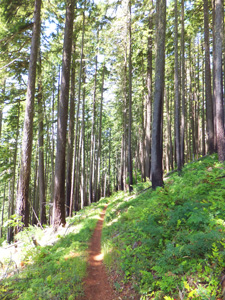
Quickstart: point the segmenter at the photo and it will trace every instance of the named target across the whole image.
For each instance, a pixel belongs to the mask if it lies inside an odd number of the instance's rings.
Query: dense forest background
[[[223,0],[173,1],[133,1],[129,0],[115,1],[44,1],[2,0],[0,8],[0,161],[0,181],[1,237],[9,242],[13,240],[12,226],[16,224],[18,230],[30,224],[53,224],[55,228],[66,222],[65,218],[82,208],[117,190],[132,191],[133,184],[137,181],[151,180],[154,188],[163,185],[163,173],[176,169],[181,172],[183,164],[218,151],[219,161],[225,160],[224,130],[224,52],[223,27],[224,11]]]

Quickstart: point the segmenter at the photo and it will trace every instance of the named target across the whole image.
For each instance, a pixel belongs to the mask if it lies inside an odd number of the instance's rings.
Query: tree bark
[[[69,124],[68,138],[67,157],[67,167],[66,186],[66,215],[69,216],[70,201],[71,189],[72,169],[73,154],[74,134],[75,113],[75,56],[75,44],[73,44],[72,55],[73,56],[72,61],[71,83],[70,92],[70,103]]]
[[[66,16],[64,37],[63,52],[62,69],[62,73],[60,95],[58,113],[57,136],[56,160],[55,163],[55,179],[54,200],[53,219],[53,223],[54,229],[57,229],[60,224],[65,225],[66,222],[65,217],[65,165],[66,143],[67,124],[68,112],[69,85],[70,79],[71,54],[72,50],[73,23],[74,17],[74,0],[68,0],[66,8]]]
[[[22,221],[27,228],[29,221],[29,207],[28,203],[29,189],[30,178],[31,160],[32,149],[33,131],[34,102],[35,90],[36,68],[37,58],[39,46],[40,33],[41,19],[40,15],[41,11],[41,0],[36,0],[35,3],[34,20],[31,49],[30,58],[28,78],[27,92],[25,113],[24,126],[23,138],[22,145],[22,150],[21,165],[17,197],[17,207],[16,211],[17,215],[22,217]],[[18,226],[18,230],[21,230],[22,228]]]
[[[149,178],[150,178],[150,172],[151,158],[150,160],[151,152],[151,132],[152,112],[152,35],[153,23],[152,16],[150,16],[149,19],[149,34],[148,39],[147,60],[147,86],[148,92],[146,100],[146,116],[145,137],[145,176]]]
[[[215,63],[215,39],[216,41],[215,36],[215,0],[212,0],[212,26],[213,44],[213,81],[213,91],[212,96],[213,114],[213,120],[214,140],[214,152],[218,152],[217,143],[217,133],[216,116],[216,108],[215,91],[215,68],[216,70]]]
[[[215,34],[215,49],[214,53],[215,55],[214,59],[215,63],[215,83],[214,92],[216,108],[216,127],[217,141],[218,153],[219,161],[225,161],[225,152],[224,129],[224,114],[223,107],[222,84],[222,57],[223,35],[223,0],[215,0],[215,21],[214,26],[215,26],[214,30]]]
[[[209,35],[209,29],[208,12],[209,8],[208,7],[208,0],[204,0],[204,36],[205,58],[205,88],[206,110],[206,117],[207,127],[206,125],[207,137],[208,151],[211,155],[214,151],[214,130],[213,111],[212,93],[211,86],[211,75],[210,60],[210,56]]]
[[[39,165],[38,169],[39,185],[39,195],[40,215],[40,221],[42,225],[47,223],[46,216],[46,209],[45,184],[44,163],[44,136],[43,113],[43,109],[42,105],[43,99],[42,87],[41,68],[42,67],[41,62],[41,53],[39,53],[39,60],[38,81],[38,104],[39,124],[39,131],[38,135],[39,145]]]
[[[107,194],[108,198],[111,194],[111,129],[109,129],[109,144],[108,159],[108,177],[107,192]],[[105,173],[107,174],[107,172]],[[107,175],[106,176],[107,179]]]
[[[31,223],[32,221],[32,225],[36,225],[38,222],[37,218],[36,217],[39,213],[39,206],[38,199],[39,201],[38,195],[39,191],[38,190],[38,141],[35,148],[35,158],[34,162],[35,166],[34,172],[33,187],[33,197],[32,206],[33,210],[32,217]]]
[[[53,208],[52,203],[53,205],[54,189],[54,167],[55,163],[54,163],[55,145],[55,128],[54,124],[55,118],[55,85],[54,83],[55,79],[53,75],[52,90],[52,97],[51,110],[52,108],[51,115],[51,119],[52,123],[51,130],[51,168],[51,189],[50,193],[51,193],[49,209],[49,224],[52,224],[52,214]]]
[[[19,133],[20,113],[20,100],[18,103],[17,128],[14,152],[13,159],[13,164],[12,179],[12,183],[11,185],[12,189],[11,194],[11,198],[9,202],[9,204],[10,210],[9,208],[10,216],[11,216],[15,214],[15,200],[14,202],[15,196],[16,177],[17,160],[18,146]],[[9,227],[7,233],[7,242],[10,243],[13,241],[13,231],[14,231],[12,227]]]
[[[175,18],[174,31],[175,57],[175,82],[174,80],[175,86],[175,127],[176,145],[176,149],[177,167],[179,173],[181,170],[181,153],[180,128],[180,93],[179,88],[180,90],[179,81],[179,70],[178,51],[178,15],[177,4],[177,0],[175,0]]]
[[[164,80],[165,58],[165,42],[166,20],[166,0],[157,0],[157,21],[156,44],[156,56],[155,83],[154,106],[153,114],[152,135],[152,157],[151,161],[152,169],[152,186],[154,190],[158,186],[163,186],[162,157],[162,120],[164,85]]]
[[[131,0],[129,0],[129,117],[128,136],[128,163],[129,183],[129,192],[132,192],[133,190],[133,173],[132,154],[132,140],[131,142],[132,134],[132,41],[131,22]]]
[[[81,153],[82,151],[81,170],[81,186],[80,190],[81,196],[81,206],[85,206],[83,205],[86,204],[87,198],[86,178],[85,161],[85,86],[83,89],[82,112],[82,126],[81,130],[82,140],[82,146]],[[83,82],[85,85],[85,79],[86,81],[85,74],[85,70],[83,73]]]
[[[3,236],[3,231],[4,217],[5,201],[5,196],[6,184],[4,184],[3,198],[2,203],[2,208],[1,206],[2,210],[1,222],[0,231],[0,238],[4,237]],[[10,243],[11,241],[10,239],[9,241],[7,237],[7,242]]]
[[[98,142],[97,157],[96,172],[97,176],[97,180],[95,188],[95,198],[94,200],[95,202],[100,199],[100,178],[101,160],[101,153],[102,135],[102,115],[103,105],[104,87],[105,68],[105,65],[103,65],[102,74],[102,78],[101,93],[100,108],[99,125]]]
[[[181,6],[182,12],[181,10],[182,20],[181,40],[181,72],[182,70],[181,77],[182,82],[181,80],[182,99],[182,105],[181,124],[181,139],[180,143],[181,147],[180,149],[181,157],[181,167],[184,166],[185,158],[184,154],[185,150],[185,125],[185,80],[185,37],[184,18],[184,0],[182,0]]]
[[[165,99],[166,105],[167,117],[166,122],[167,120],[166,135],[166,169],[168,173],[171,165],[171,151],[170,147],[171,139],[171,127],[170,122],[169,105],[169,101],[168,96],[166,90],[165,91]]]
[[[96,54],[95,63],[95,70],[94,81],[94,85],[93,104],[92,120],[91,137],[91,143],[90,156],[89,181],[89,206],[93,201],[93,172],[94,154],[94,145],[95,127],[96,108],[96,98],[97,80],[97,60],[97,56]]]
[[[2,113],[3,109],[3,106],[4,100],[2,101],[0,101],[0,138],[1,140],[2,133],[2,129],[3,115],[3,111]],[[5,89],[6,85],[6,81],[4,78],[3,83],[2,94],[4,98],[5,96]]]
[[[78,98],[77,103],[76,120],[75,133],[74,150],[73,163],[72,172],[71,187],[70,202],[70,207],[69,216],[71,217],[72,215],[74,203],[74,199],[75,181],[76,161],[77,159],[77,138],[78,134],[79,118],[80,102],[81,94],[82,72],[85,70],[82,71],[83,65],[84,40],[85,24],[85,15],[83,11],[83,15],[82,34],[81,48],[80,65],[79,73],[78,92]],[[85,97],[85,87],[84,90],[84,96],[82,97]],[[85,78],[85,77],[86,76],[82,77]]]
[[[205,138],[205,73],[203,68],[202,73],[202,156],[205,156],[206,151]]]
[[[124,134],[122,135],[121,148],[121,152],[120,167],[120,186],[119,184],[120,190],[124,190],[125,189],[124,184]]]

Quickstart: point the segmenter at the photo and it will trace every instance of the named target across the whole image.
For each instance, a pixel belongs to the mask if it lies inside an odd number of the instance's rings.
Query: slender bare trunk
[[[41,62],[41,54],[39,51],[39,58],[38,79],[38,104],[39,124],[39,131],[38,135],[39,145],[39,165],[38,169],[39,185],[39,195],[40,215],[40,220],[41,224],[46,224],[46,209],[45,184],[44,163],[44,129],[43,120],[44,118],[43,113],[43,109],[42,105],[43,99],[42,87],[41,68],[42,67]]]
[[[132,154],[132,139],[131,141],[132,135],[132,44],[131,19],[131,0],[129,0],[129,117],[128,136],[128,163],[129,183],[129,192],[132,192],[133,190],[133,173]]]
[[[103,66],[102,73],[102,78],[101,93],[100,108],[99,125],[98,142],[97,157],[96,170],[96,174],[98,177],[95,184],[96,184],[95,189],[95,197],[94,201],[96,202],[100,197],[100,177],[101,159],[101,152],[102,134],[102,115],[103,105],[104,87],[105,68],[104,64]]]
[[[66,143],[67,124],[68,112],[69,87],[70,77],[71,56],[72,48],[73,25],[74,15],[74,0],[68,0],[66,8],[66,16],[64,37],[63,52],[62,69],[62,73],[60,95],[58,115],[57,136],[57,147],[56,151],[55,172],[55,180],[54,199],[53,222],[54,227],[56,230],[60,224],[65,225],[66,222],[65,217],[65,165]]]
[[[34,105],[35,88],[36,72],[36,68],[37,58],[39,46],[40,33],[41,19],[40,15],[41,11],[41,0],[35,0],[34,22],[33,29],[31,47],[29,68],[28,79],[27,92],[25,114],[22,147],[21,165],[19,181],[17,197],[17,215],[22,217],[22,221],[27,228],[29,221],[29,207],[28,203],[29,191],[30,176],[31,166],[32,146],[33,134],[33,127]],[[23,229],[20,226],[18,229],[19,230]]]
[[[81,48],[80,65],[79,75],[78,90],[77,110],[76,113],[76,122],[75,133],[74,150],[73,163],[72,172],[71,187],[70,202],[70,208],[69,215],[71,218],[74,204],[74,198],[75,182],[75,178],[76,172],[75,174],[76,169],[77,149],[77,140],[79,121],[78,123],[79,115],[80,103],[81,93],[82,73],[84,70],[82,71],[83,66],[84,48],[84,42],[85,22],[85,14],[83,11],[83,15],[82,34]]]
[[[1,222],[0,231],[0,238],[4,237],[3,236],[3,231],[4,217],[5,201],[5,196],[6,184],[4,184],[3,198],[2,203],[2,208],[1,206],[2,210]],[[12,240],[8,240],[7,238],[7,242],[10,243],[11,241]]]
[[[85,160],[85,86],[83,89],[82,112],[82,126],[81,130],[82,140],[82,150],[81,171],[81,187],[80,191],[81,195],[81,206],[85,206],[83,205],[86,204],[87,198],[86,185],[86,179]],[[85,85],[85,70],[83,73],[83,82]]]
[[[206,110],[206,116],[207,128],[206,126],[207,133],[207,137],[208,151],[210,154],[214,152],[214,134],[213,107],[212,97],[211,82],[211,77],[210,56],[209,35],[209,29],[208,12],[209,8],[208,7],[208,0],[204,0],[204,36],[205,58],[205,88]]]
[[[97,56],[96,54],[95,63],[95,69],[94,82],[94,86],[93,103],[92,120],[91,137],[91,141],[90,156],[89,181],[89,206],[93,201],[93,171],[94,153],[94,148],[95,142],[94,144],[95,130],[95,126],[96,108],[96,98],[97,80]]]
[[[165,42],[166,20],[166,0],[157,0],[157,22],[156,45],[156,59],[155,82],[154,108],[153,113],[152,136],[152,161],[151,159],[152,167],[152,185],[154,189],[158,186],[163,186],[162,157],[162,114],[163,108],[164,86],[164,80],[165,58]]]
[[[225,161],[225,152],[224,129],[224,113],[223,109],[222,76],[222,58],[223,36],[223,0],[215,0],[215,21],[214,25],[215,43],[214,42],[215,47],[214,54],[215,54],[214,59],[215,65],[214,63],[215,69],[215,81],[214,92],[216,108],[216,127],[217,141],[218,153],[219,161]]]
[[[66,186],[66,215],[69,216],[70,201],[71,189],[72,169],[73,154],[74,134],[75,113],[75,74],[76,76],[75,69],[75,44],[73,44],[72,49],[72,69],[71,76],[70,97],[70,102],[69,123],[68,139],[67,158],[67,165]]]
[[[185,142],[184,144],[185,138],[185,44],[184,37],[185,39],[184,17],[184,0],[182,0],[182,5],[181,3],[182,9],[181,13],[182,17],[182,23],[181,42],[181,72],[182,70],[181,77],[182,82],[181,80],[182,99],[182,105],[181,124],[181,139],[180,143],[181,147],[180,151],[181,153],[181,166],[183,166],[185,161],[184,152]]]
[[[2,127],[3,115],[3,111],[2,113],[3,109],[3,101],[1,101],[0,104],[0,138],[1,140],[2,131]],[[4,78],[3,83],[2,93],[3,97],[5,97],[5,95],[6,81]]]
[[[175,87],[175,127],[176,145],[176,149],[177,167],[179,173],[181,170],[181,153],[180,128],[180,93],[179,74],[179,70],[178,51],[178,17],[177,0],[175,0],[175,16],[174,33],[175,53],[175,81],[174,79]]]

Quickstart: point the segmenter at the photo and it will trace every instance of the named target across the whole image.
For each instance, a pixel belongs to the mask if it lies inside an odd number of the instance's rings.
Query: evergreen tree
[[[33,126],[34,104],[35,91],[36,69],[37,59],[39,46],[40,32],[41,20],[40,16],[41,10],[41,0],[36,0],[35,3],[34,20],[32,40],[30,56],[29,70],[27,90],[26,107],[24,123],[23,143],[22,148],[22,153],[20,173],[17,196],[17,215],[22,217],[22,221],[27,228],[29,221],[29,204],[28,200],[29,194],[29,185],[30,179],[31,159],[32,145],[33,133]]]
[[[162,140],[162,127],[163,107],[164,85],[164,79],[165,57],[165,42],[166,20],[166,0],[157,0],[156,6],[157,20],[156,43],[156,60],[155,81],[155,85],[154,104],[153,113],[152,136],[152,154],[151,158],[152,170],[152,186],[154,190],[158,186],[162,186],[163,184],[162,155],[163,157]]]
[[[60,225],[65,225],[66,221],[65,220],[65,166],[66,144],[67,123],[68,113],[69,84],[70,80],[70,70],[71,62],[72,42],[73,31],[74,11],[74,0],[66,1],[66,16],[64,38],[63,50],[62,71],[60,97],[58,109],[57,141],[56,152],[55,173],[54,196],[53,224],[55,229]]]

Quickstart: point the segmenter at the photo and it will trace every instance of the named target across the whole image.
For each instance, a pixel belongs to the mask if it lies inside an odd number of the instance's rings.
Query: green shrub
[[[177,299],[180,292],[187,299],[215,299],[220,296],[220,278],[225,266],[225,173],[224,165],[217,162],[217,155],[201,158],[198,162],[191,163],[185,166],[180,176],[176,173],[172,174],[167,180],[164,188],[159,188],[155,191],[148,190],[135,197],[120,193],[120,197],[112,197],[106,216],[102,241],[102,245],[107,244],[111,240],[111,251],[107,253],[107,265],[117,265],[122,272],[125,280],[131,280],[134,286],[138,286],[141,299]],[[114,248],[119,255],[114,256]]]

